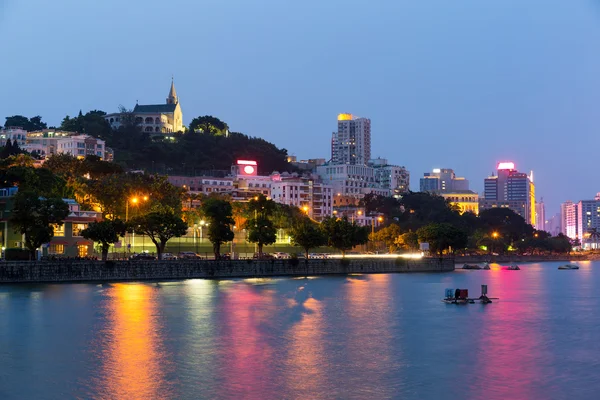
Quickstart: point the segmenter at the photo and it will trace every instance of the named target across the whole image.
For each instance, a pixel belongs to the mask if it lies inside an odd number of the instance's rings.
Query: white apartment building
[[[387,159],[378,158],[370,161],[368,165],[374,168],[376,182],[379,182],[380,188],[389,190],[394,197],[399,197],[409,191],[410,181],[410,172],[403,166],[389,165]]]
[[[317,173],[323,182],[332,186],[335,195],[361,198],[370,193],[386,196],[390,196],[391,190],[386,188],[382,188],[375,176],[375,168],[363,165],[347,165],[349,164],[335,165],[330,164],[317,167]]]
[[[336,164],[366,165],[371,157],[371,121],[367,118],[361,118],[348,114],[338,114],[338,131],[332,134],[331,163]]]
[[[321,183],[314,177],[299,176],[295,174],[273,174],[271,177],[271,196],[274,201],[283,204],[295,206],[301,209],[311,218],[318,221],[322,221],[326,217],[333,215],[333,188],[329,185]]]
[[[575,239],[578,238],[578,207],[577,203],[573,203],[571,200],[561,204],[561,233],[562,233],[571,239]]]
[[[595,249],[599,247],[600,243],[600,238],[595,237],[595,233],[600,233],[600,193],[598,193],[594,200],[584,200],[577,203],[577,237],[580,241],[583,248],[586,249]]]
[[[69,154],[72,156],[79,158],[84,158],[87,156],[97,156],[102,159],[106,159],[105,151],[106,151],[105,141],[93,137],[88,135],[77,135],[58,139],[57,142],[56,153]]]
[[[14,144],[15,140],[20,148],[23,149],[26,144],[27,135],[27,131],[26,131],[19,127],[8,127],[4,129],[0,129],[0,146],[5,146],[6,141],[10,139]]]

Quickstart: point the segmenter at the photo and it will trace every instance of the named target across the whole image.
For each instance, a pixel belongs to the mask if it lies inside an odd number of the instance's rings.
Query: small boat
[[[514,264],[510,265],[512,266],[507,267],[507,270],[520,270],[520,267],[518,265]]]
[[[579,268],[579,266],[574,264],[566,264],[558,267],[559,270],[578,270]]]
[[[491,269],[489,263],[485,263],[482,269],[485,270],[489,270]]]
[[[483,269],[480,265],[474,264],[464,264],[463,267],[463,269],[474,270],[479,270]]]

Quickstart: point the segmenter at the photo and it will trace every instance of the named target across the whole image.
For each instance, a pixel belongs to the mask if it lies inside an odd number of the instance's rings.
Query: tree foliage
[[[29,118],[19,115],[15,115],[13,116],[7,117],[4,125],[6,128],[11,127],[19,127],[29,132],[34,131],[42,130],[47,128],[47,124],[43,122],[41,116],[36,116]]]
[[[124,236],[126,231],[126,226],[124,222],[118,219],[114,220],[106,220],[90,223],[87,228],[82,231],[81,234],[84,238],[100,243],[101,246],[102,260],[107,260],[109,246],[118,241],[120,236]]]
[[[346,217],[340,219],[331,217],[329,217],[322,220],[321,227],[327,238],[329,246],[339,250],[342,252],[342,256],[345,256],[346,252],[356,246],[367,243],[369,236],[369,229],[350,222]]]
[[[36,193],[31,191],[27,192],[20,191],[15,197],[12,211],[9,219],[10,223],[14,226],[15,232],[24,235],[24,241],[25,245],[30,252],[31,257],[34,258],[36,250],[43,244],[49,242],[54,235],[52,224],[56,224],[61,225],[66,217],[69,215],[69,207],[61,198],[42,198]]]
[[[392,253],[398,249],[397,241],[398,237],[402,234],[401,228],[397,224],[393,223],[389,225],[380,229],[370,236],[370,240],[379,242],[383,242],[389,250],[390,253]]]
[[[216,135],[227,135],[229,129],[228,125],[219,119],[215,117],[211,116],[202,116],[193,119],[189,126],[189,131],[193,132],[197,132]]]
[[[182,237],[187,231],[187,225],[180,217],[169,211],[163,210],[148,213],[144,215],[138,216],[133,218],[128,225],[128,231],[141,233],[149,237],[156,247],[158,258],[161,259],[166,245],[169,240],[174,237]]]
[[[297,223],[290,232],[293,246],[299,246],[304,249],[307,260],[310,249],[316,248],[327,244],[327,239],[322,229],[315,223],[308,218],[304,218],[302,222]]]
[[[202,203],[202,212],[209,223],[208,228],[208,237],[213,245],[213,249],[216,259],[220,259],[220,248],[223,243],[232,241],[234,237],[234,233],[231,228],[234,223],[232,216],[232,210],[231,203],[225,200],[214,198],[210,198]]]
[[[467,244],[467,235],[465,231],[455,226],[448,223],[432,223],[416,230],[420,242],[425,243],[429,243],[429,248],[432,253],[436,253],[441,256],[445,250],[452,248],[453,253],[459,249],[464,249]]]

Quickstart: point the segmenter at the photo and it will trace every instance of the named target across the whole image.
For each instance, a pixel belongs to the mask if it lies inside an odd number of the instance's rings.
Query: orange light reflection
[[[165,377],[164,367],[166,362],[165,355],[160,346],[160,335],[157,331],[155,295],[152,287],[142,284],[115,284],[108,291],[108,327],[104,338],[106,345],[102,358],[105,362],[102,367],[102,384],[98,386],[103,388],[102,398],[144,399],[169,397],[169,389]]]

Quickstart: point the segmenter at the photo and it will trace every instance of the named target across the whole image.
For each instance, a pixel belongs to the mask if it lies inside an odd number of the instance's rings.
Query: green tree
[[[128,225],[128,232],[138,232],[148,236],[155,245],[157,250],[158,259],[162,259],[162,255],[168,240],[174,237],[182,237],[187,231],[187,225],[180,217],[169,211],[160,211],[158,212],[151,212],[147,214],[139,216],[133,218]]]
[[[102,260],[106,262],[110,245],[118,241],[120,236],[124,236],[126,231],[126,226],[124,222],[118,219],[114,220],[105,220],[98,222],[93,222],[85,229],[80,234],[85,238],[100,243],[101,247]]]
[[[321,223],[321,227],[328,241],[329,246],[339,250],[342,252],[342,256],[345,257],[346,252],[354,247],[368,242],[369,234],[369,229],[350,222],[346,217],[339,219],[331,217],[327,217]]]
[[[261,258],[263,254],[263,246],[275,243],[276,239],[276,230],[271,220],[264,216],[259,215],[255,218],[248,219],[246,223],[246,228],[248,231],[248,241],[251,243],[256,243],[258,248],[258,254]]]
[[[42,130],[47,128],[47,124],[41,121],[42,116],[37,116],[30,118],[25,117],[20,115],[14,115],[16,116],[6,117],[5,127],[20,127],[29,132],[34,131]]]
[[[396,242],[398,238],[402,233],[400,227],[396,224],[393,223],[377,231],[370,235],[370,240],[377,242],[383,242],[388,248],[390,254],[397,250],[398,246]]]
[[[401,235],[396,238],[395,243],[399,248],[410,251],[415,251],[419,249],[418,236],[417,232],[409,231]]]
[[[570,253],[572,249],[572,245],[570,239],[561,233],[560,232],[557,236],[549,238],[550,247],[553,252],[562,254],[565,253]]]
[[[272,220],[271,219],[276,208],[276,203],[272,200],[266,198],[266,196],[259,194],[249,201],[247,207],[248,214],[251,216],[246,222],[246,228],[248,231],[248,241],[252,243],[257,243],[259,257],[262,257],[264,245],[269,245],[276,242],[276,229]]]
[[[228,125],[219,119],[215,117],[211,116],[202,116],[193,119],[189,126],[189,130],[193,132],[197,132],[208,133],[216,135],[228,135]]]
[[[317,224],[313,222],[306,217],[305,220],[295,225],[290,232],[293,246],[299,246],[303,248],[307,259],[309,254],[309,249],[316,248],[324,245],[327,243],[327,239],[324,233]]]
[[[69,207],[61,198],[42,198],[37,194],[33,192],[19,192],[15,197],[13,209],[9,218],[10,223],[14,226],[15,232],[24,235],[24,241],[25,245],[30,252],[30,258],[35,258],[36,251],[41,245],[50,241],[54,235],[54,231],[51,224],[61,225],[66,217],[69,215]]]
[[[215,198],[209,198],[202,203],[202,212],[209,223],[208,228],[208,237],[212,244],[216,260],[220,258],[220,248],[223,243],[232,241],[234,237],[234,233],[231,228],[234,223],[232,216],[232,205],[227,201]]]
[[[439,254],[441,257],[445,250],[452,248],[453,253],[459,249],[464,249],[467,245],[467,234],[462,230],[448,223],[432,223],[417,230],[417,234],[420,242],[425,243],[429,243],[430,251]]]

